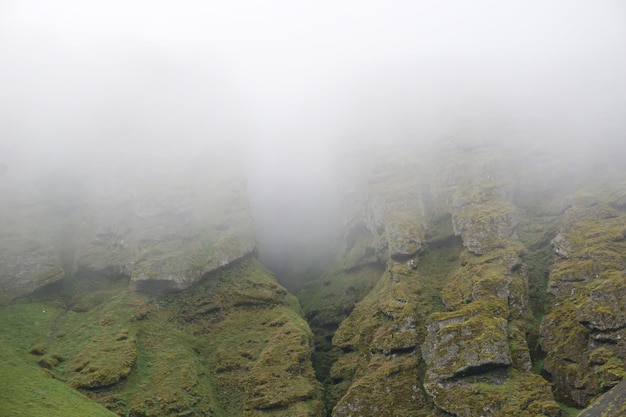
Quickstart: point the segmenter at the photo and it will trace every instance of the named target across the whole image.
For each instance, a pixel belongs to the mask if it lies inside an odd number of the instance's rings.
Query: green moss
[[[530,350],[527,343],[525,328],[525,322],[521,320],[508,321],[507,330],[508,342],[512,360],[515,367],[521,370],[528,371],[532,369]]]
[[[478,300],[477,301],[465,304],[458,310],[447,312],[438,312],[431,315],[431,321],[443,321],[451,319],[469,317],[467,316],[484,315],[487,317],[498,317],[500,318],[507,317],[508,310],[506,300],[497,297],[493,296],[485,296]]]
[[[575,417],[579,415],[580,411],[579,409],[572,407],[570,407],[564,404],[559,404],[559,407],[561,411],[561,417]]]
[[[525,274],[527,278],[529,287],[528,300],[528,309],[524,326],[527,336],[528,345],[533,362],[535,373],[539,373],[543,364],[544,355],[540,345],[540,325],[545,314],[549,312],[551,307],[551,301],[547,291],[550,267],[556,256],[553,251],[550,242],[556,233],[555,219],[551,216],[528,222],[520,231],[520,238],[527,249],[521,258],[527,269]]]
[[[285,322],[271,339],[260,354],[259,358],[251,369],[245,385],[246,393],[245,409],[250,410],[265,410],[275,408],[283,408],[298,402],[320,399],[319,385],[313,383],[313,371],[309,362],[309,339],[310,335],[290,322]]]
[[[50,351],[46,342],[46,337],[62,310],[40,303],[27,303],[20,301],[11,305],[0,308],[0,355],[3,359],[0,363],[0,414],[10,416],[31,416],[35,415],[56,416],[78,415],[101,416],[112,416],[115,415],[55,378],[50,371],[37,363],[43,360],[50,364],[59,363],[60,354],[44,352]]]
[[[423,391],[417,382],[418,378],[417,364],[420,356],[414,355],[400,355],[391,357],[375,354],[368,363],[367,368],[363,375],[352,383],[349,389],[334,408],[332,412],[333,416],[341,417],[353,415],[379,415],[386,412],[390,415],[400,415],[409,417],[428,416],[432,411]]]
[[[471,415],[472,410],[489,410],[490,414],[495,417],[517,416],[524,417],[531,417],[546,416],[555,417],[560,415],[559,405],[553,400],[549,384],[541,377],[532,373],[522,372],[512,368],[500,375],[496,373],[477,375],[458,381],[452,381],[439,386],[433,387],[437,404],[445,410],[456,415]]]
[[[622,350],[613,343],[605,344],[598,342],[601,347],[589,352],[589,339],[595,332],[610,332],[622,327],[626,321],[624,314],[624,289],[625,279],[623,270],[626,265],[624,234],[624,214],[602,203],[599,198],[573,198],[562,225],[558,244],[567,248],[567,253],[555,262],[550,273],[549,291],[555,296],[553,310],[544,316],[541,327],[542,345],[547,354],[544,364],[545,369],[555,378],[557,392],[583,406],[592,398],[616,384],[624,375],[623,352],[609,359],[608,355]]]
[[[626,380],[623,381],[603,395],[593,401],[589,407],[588,407],[580,413],[580,417],[590,417],[594,416],[609,417],[618,417],[623,416],[626,411]]]
[[[420,302],[419,310],[434,311],[442,311],[446,308],[442,300],[442,293],[443,289],[448,287],[448,283],[454,279],[454,274],[460,265],[459,257],[464,250],[462,240],[458,237],[448,235],[447,237],[431,242],[424,252],[420,254],[417,265],[418,279],[421,285],[420,299],[414,301]]]
[[[331,341],[338,326],[348,316],[355,306],[372,288],[382,275],[382,267],[375,264],[369,264],[361,268],[327,273],[318,280],[311,282],[298,293],[306,317],[314,333],[314,340],[315,350],[312,356],[313,363],[317,379],[325,384],[326,397],[330,395],[330,370],[334,363],[342,354],[342,350],[332,345]],[[334,405],[335,401],[328,400],[327,403]]]
[[[69,415],[103,417],[112,417],[116,415],[61,382],[55,379],[46,371],[37,367],[33,360],[22,352],[13,350],[11,344],[3,337],[0,341],[0,354],[3,358],[0,365],[0,414],[7,416],[23,417],[38,416],[63,417]]]
[[[280,416],[291,413],[319,417],[322,413],[321,388],[315,381],[310,360],[311,332],[301,316],[298,302],[283,289],[269,272],[250,259],[216,273],[188,291],[166,297],[146,298],[113,284],[108,290],[100,285],[90,293],[82,283],[67,281],[68,288],[61,287],[30,300],[17,302],[0,310],[2,337],[11,340],[11,347],[29,359],[31,367],[38,372],[37,361],[47,367],[55,382],[69,390],[73,386],[98,403],[121,415],[155,416],[223,416],[254,415],[262,408],[265,415]]]
[[[379,351],[389,353],[395,350],[402,350],[416,346],[418,341],[415,326],[418,313],[413,305],[407,301],[417,298],[420,290],[419,284],[412,280],[402,280],[395,283],[390,274],[386,273],[367,296],[358,304],[348,318],[342,322],[333,339],[333,344],[341,348],[356,350],[362,352]],[[395,336],[406,336],[406,340],[400,337]]]
[[[358,302],[371,290],[382,274],[382,268],[376,265],[372,265],[353,271],[340,271],[323,275],[319,280],[310,283],[297,294],[308,321],[314,326],[337,325],[344,320]]]
[[[422,253],[415,259],[416,267],[393,262],[389,266],[390,270],[382,275],[372,289],[355,307],[334,333],[333,345],[342,349],[328,351],[335,361],[327,378],[327,409],[348,410],[354,401],[368,403],[366,414],[373,411],[377,401],[382,401],[377,407],[394,403],[407,415],[420,415],[429,413],[432,406],[418,384],[405,385],[391,392],[372,394],[370,398],[357,401],[356,397],[367,392],[379,392],[375,384],[387,384],[387,379],[396,374],[393,378],[423,378],[423,369],[418,367],[419,359],[415,351],[425,336],[424,328],[418,324],[425,322],[425,315],[443,309],[438,293],[448,280],[450,272],[458,265],[458,253],[463,249],[459,238],[444,238]],[[401,362],[411,358],[414,367],[409,371],[394,367],[393,361],[385,362],[374,358],[383,358],[386,354]],[[419,411],[406,409],[398,405],[411,398],[426,405]],[[310,302],[305,298],[302,303],[315,312],[315,302]],[[342,298],[330,293],[326,293],[333,303]],[[328,287],[333,289],[334,283],[329,282]],[[329,301],[320,301],[322,307]]]

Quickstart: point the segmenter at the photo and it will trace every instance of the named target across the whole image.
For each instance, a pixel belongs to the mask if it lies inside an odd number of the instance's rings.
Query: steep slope
[[[322,416],[321,386],[316,382],[310,360],[311,332],[300,314],[298,302],[254,259],[246,259],[209,276],[188,291],[168,296],[148,297],[128,291],[128,281],[112,282],[106,277],[82,276],[63,281],[27,299],[22,299],[0,309],[3,342],[10,362],[16,357],[17,364],[4,366],[8,371],[13,365],[26,370],[33,380],[18,389],[12,401],[0,405],[3,415],[31,415],[28,400],[41,407],[59,388],[33,400],[27,394],[37,385],[47,386],[52,375],[56,385],[64,383],[80,392],[119,415],[146,416]],[[63,415],[81,414],[78,402],[66,402]]]
[[[621,317],[624,284],[623,211],[623,171],[610,166],[601,168],[602,177],[590,180],[565,161],[534,157],[532,150],[513,149],[496,142],[457,139],[430,150],[430,158],[422,158],[418,152],[388,148],[365,152],[371,159],[355,157],[356,165],[346,168],[345,221],[344,249],[322,280],[310,283],[300,294],[307,316],[319,321],[320,306],[331,312],[333,326],[312,323],[313,331],[324,339],[317,345],[329,354],[323,375],[328,416],[398,415],[417,416],[443,412],[458,416],[558,416],[567,411],[557,400],[584,406],[592,398],[616,385],[624,376],[625,365]],[[361,300],[347,310],[331,300],[344,298],[348,290]],[[384,269],[373,288],[369,272],[376,264]],[[350,279],[345,280],[346,271],[336,267],[348,259]],[[575,197],[583,187],[594,188],[585,198]],[[337,318],[349,313],[337,326]],[[550,171],[550,180],[541,176]]]
[[[579,417],[616,417],[626,415],[626,380],[623,380],[609,391],[601,396],[580,414]]]
[[[323,256],[294,247],[285,251],[284,282],[292,284],[325,267],[324,273],[298,290],[299,303],[255,257],[256,244],[241,171],[219,165],[183,172],[156,170],[158,177],[130,177],[131,193],[121,192],[119,180],[101,178],[95,182],[104,188],[83,188],[78,184],[57,184],[49,189],[63,193],[45,196],[40,189],[18,190],[0,206],[2,231],[0,333],[4,355],[3,372],[17,382],[11,386],[3,379],[1,413],[21,415],[50,405],[52,411],[127,416],[428,416],[571,416],[589,404],[589,415],[618,408],[626,369],[625,314],[626,226],[626,174],[622,165],[589,165],[593,158],[560,158],[560,149],[551,154],[498,141],[456,138],[427,147],[365,146],[345,150],[336,163],[343,222],[336,241],[323,243]],[[324,259],[324,264],[309,268],[311,259]],[[67,396],[66,410],[61,411],[61,398]]]
[[[208,272],[215,270],[256,251],[254,228],[248,205],[246,182],[241,163],[241,156],[235,148],[224,145],[208,154],[191,155],[171,153],[160,158],[146,158],[139,161],[127,156],[109,162],[110,166],[75,172],[69,167],[63,167],[51,172],[40,172],[38,167],[24,167],[0,178],[0,191],[4,197],[0,205],[0,285],[1,303],[18,296],[28,294],[38,288],[74,275],[78,271],[91,271],[116,277],[123,274],[130,277],[133,288],[141,291],[162,292],[181,290],[190,286]]]
[[[321,385],[316,381],[311,361],[312,335],[295,298],[255,259],[256,244],[240,154],[234,145],[222,143],[221,148],[192,155],[182,151],[138,160],[125,155],[91,171],[42,173],[31,166],[2,177],[0,190],[6,197],[0,204],[0,333],[5,359],[2,376],[3,387],[0,408],[1,415],[32,415],[32,411],[51,407],[50,415],[116,415],[140,417],[173,416],[322,416],[323,410]],[[19,383],[4,389],[8,378],[19,374]]]
[[[566,202],[559,232],[551,242],[558,257],[550,269],[549,293],[555,296],[551,312],[543,319],[541,327],[542,347],[547,354],[543,367],[551,375],[559,394],[572,400],[580,406],[586,406],[592,399],[616,385],[626,376],[625,362],[626,358],[626,277],[624,273],[626,266],[626,209],[623,186],[610,187],[590,193],[578,194]]]
[[[2,310],[3,331],[0,336],[0,352],[2,359],[0,366],[0,413],[6,416],[25,417],[35,415],[39,416],[62,417],[68,414],[101,417],[113,417],[115,414],[81,394],[35,365],[24,344],[20,350],[15,344],[16,340],[12,338],[4,328],[7,324],[17,325],[19,318],[25,313],[16,309],[11,313]],[[36,336],[38,332],[43,331],[43,327],[49,324],[48,320],[41,319],[34,323],[28,323],[28,328],[22,328],[24,340],[27,340],[26,333],[32,333],[31,338]],[[37,313],[42,316],[42,310],[36,308]]]

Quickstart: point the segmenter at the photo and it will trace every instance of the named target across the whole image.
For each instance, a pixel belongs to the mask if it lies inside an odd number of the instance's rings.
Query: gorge
[[[131,177],[128,169],[117,170],[125,179],[97,176],[82,184],[51,177],[42,189],[23,187],[4,192],[2,232],[2,391],[4,415],[32,415],[33,408],[43,407],[39,415],[65,415],[73,409],[94,415],[153,416],[360,416],[383,415],[412,416],[572,416],[605,393],[618,388],[625,375],[626,189],[623,165],[611,155],[570,152],[565,159],[558,148],[538,154],[528,143],[484,139],[450,138],[425,146],[423,142],[350,147],[336,158],[333,198],[337,216],[314,227],[308,243],[282,212],[284,246],[265,255],[263,244],[255,242],[255,221],[269,221],[267,214],[250,211],[245,172],[222,157],[168,172],[164,163],[155,171]],[[325,196],[303,190],[292,195],[300,205]],[[256,259],[281,267],[278,279]],[[625,404],[619,398],[614,416],[620,415]],[[299,219],[313,221],[314,209]],[[20,182],[4,181],[5,188]]]
[[[247,417],[616,417],[626,415],[626,148],[626,8],[621,0],[571,1],[422,0],[418,1],[145,1],[3,0],[0,7],[0,416]]]

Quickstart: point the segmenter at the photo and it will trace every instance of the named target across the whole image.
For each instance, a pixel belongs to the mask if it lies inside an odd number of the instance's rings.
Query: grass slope
[[[80,417],[111,417],[116,415],[55,378],[45,369],[37,365],[37,359],[28,353],[28,346],[37,339],[38,335],[52,322],[58,311],[41,304],[20,304],[3,308],[0,324],[0,402],[0,415],[16,417],[24,416],[59,417],[73,416]],[[17,333],[22,334],[21,338],[16,338]]]
[[[97,416],[114,415],[140,417],[187,417],[276,416],[297,415],[318,417],[322,414],[321,387],[315,380],[310,358],[311,333],[301,314],[298,302],[255,259],[248,259],[215,273],[189,290],[174,295],[149,297],[127,291],[128,283],[95,276],[76,277],[44,292],[0,308],[1,371],[0,416]]]

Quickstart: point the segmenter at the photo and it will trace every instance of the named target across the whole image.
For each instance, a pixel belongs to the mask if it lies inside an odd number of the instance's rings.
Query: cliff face
[[[609,164],[593,168],[594,176],[588,176],[588,158],[559,160],[559,149],[551,155],[497,142],[452,140],[421,149],[406,147],[353,148],[338,158],[342,227],[339,239],[323,249],[335,254],[323,274],[300,289],[295,299],[255,258],[254,234],[242,171],[218,159],[200,159],[181,172],[179,163],[124,173],[125,183],[110,173],[71,183],[59,176],[41,189],[17,188],[3,204],[1,281],[4,307],[0,308],[2,346],[14,364],[2,363],[2,372],[11,378],[34,373],[48,385],[51,378],[86,395],[71,407],[91,407],[94,401],[119,415],[138,416],[395,416],[569,416],[609,391],[584,414],[593,416],[603,404],[619,402],[626,372],[626,290],[626,176],[622,167]],[[65,396],[31,400],[27,389],[13,389],[10,413],[16,414],[27,401],[57,403]],[[293,276],[310,274],[299,269],[299,257],[317,258],[296,248],[285,254]],[[101,407],[89,412],[107,415]]]
[[[432,150],[431,158],[406,150],[402,155],[382,150],[369,162],[346,171],[358,173],[346,201],[344,250],[337,257],[351,262],[333,264],[322,282],[313,282],[299,294],[315,334],[322,334],[316,355],[326,385],[328,410],[333,417],[377,415],[383,410],[391,415],[419,416],[442,412],[457,416],[560,416],[568,409],[557,401],[584,407],[589,401],[617,384],[624,377],[626,352],[623,340],[624,237],[623,171],[600,170],[595,178],[584,178],[570,166],[491,144],[484,146],[457,141]],[[359,294],[354,288],[360,274],[366,294],[350,309],[343,304],[311,302],[333,284],[335,297],[345,299],[345,293]],[[373,264],[381,267],[379,279],[371,279]]]
[[[557,391],[581,406],[586,406],[591,400],[620,382],[626,375],[624,364],[626,357],[626,314],[626,277],[624,273],[626,266],[626,215],[623,201],[625,189],[608,187],[603,193],[584,193],[567,201],[558,234],[552,241],[554,251],[558,255],[551,268],[548,291],[554,298],[553,307],[541,323],[542,347],[547,354],[543,367],[553,376]]]
[[[175,154],[137,166],[129,159],[78,177],[75,172],[19,178],[18,172],[4,182],[1,223],[0,283],[4,306],[0,308],[0,335],[5,361],[0,362],[0,415],[113,415],[150,417],[165,416],[323,416],[321,384],[316,381],[310,358],[313,335],[303,317],[297,300],[255,259],[256,245],[240,154],[229,148],[191,157]],[[47,392],[32,391],[39,386],[51,387]],[[22,381],[11,387],[11,380]]]
[[[1,177],[0,188],[5,198],[0,208],[2,221],[1,225],[0,284],[4,301],[25,294],[82,270],[108,274],[113,277],[123,275],[130,277],[132,287],[141,291],[169,291],[187,288],[206,274],[256,251],[254,228],[248,207],[245,178],[236,149],[227,148],[196,156],[174,154],[147,162],[143,156],[138,163],[131,158],[122,158],[116,163],[73,171],[68,166],[42,173],[34,166]]]

